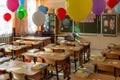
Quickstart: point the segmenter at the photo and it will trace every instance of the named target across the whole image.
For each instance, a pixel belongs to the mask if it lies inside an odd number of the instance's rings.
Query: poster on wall
[[[105,36],[116,36],[117,34],[117,15],[115,14],[102,14],[101,16],[101,20],[102,34]]]
[[[72,32],[72,22],[71,18],[67,15],[64,20],[61,21],[61,28],[60,26],[61,30],[60,28],[61,32]]]

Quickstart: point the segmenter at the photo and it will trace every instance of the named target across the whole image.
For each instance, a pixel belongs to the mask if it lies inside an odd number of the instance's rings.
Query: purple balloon
[[[105,0],[93,0],[93,5],[92,9],[93,13],[97,14],[95,15],[100,15],[102,13],[106,6]]]

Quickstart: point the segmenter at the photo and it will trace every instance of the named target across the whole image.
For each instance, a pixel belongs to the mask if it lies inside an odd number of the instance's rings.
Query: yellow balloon
[[[55,10],[55,15],[58,9],[58,8],[59,7],[55,8],[54,12]]]
[[[92,0],[66,0],[66,7],[68,15],[74,20],[74,21],[79,22],[87,17],[90,12],[91,12],[92,6]]]

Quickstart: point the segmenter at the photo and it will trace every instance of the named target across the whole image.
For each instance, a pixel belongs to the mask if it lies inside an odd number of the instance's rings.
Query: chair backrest
[[[52,53],[54,51],[50,48],[44,48],[44,51],[50,53]]]
[[[61,53],[66,51],[63,49],[53,49],[53,52]]]
[[[46,59],[45,57],[44,61],[45,59],[45,63],[49,64],[53,64],[54,66],[55,62],[55,61],[51,59]]]

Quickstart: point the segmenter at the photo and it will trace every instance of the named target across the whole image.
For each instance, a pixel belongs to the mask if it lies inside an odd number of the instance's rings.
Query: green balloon
[[[25,16],[27,15],[27,11],[24,9],[22,10],[20,10],[24,12]]]
[[[25,16],[24,12],[22,11],[18,11],[17,16],[21,21]]]

